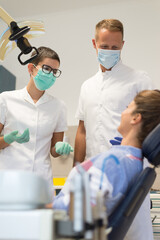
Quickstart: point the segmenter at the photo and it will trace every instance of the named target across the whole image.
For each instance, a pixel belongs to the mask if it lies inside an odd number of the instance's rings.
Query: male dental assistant
[[[119,135],[117,128],[120,122],[120,117],[122,112],[139,91],[147,89],[152,89],[152,83],[147,73],[143,71],[137,71],[123,64],[121,60],[121,51],[124,45],[123,34],[123,25],[119,20],[113,19],[105,19],[97,23],[95,30],[95,39],[92,39],[93,45],[96,51],[97,57],[99,64],[99,70],[95,75],[84,82],[81,88],[78,108],[76,113],[76,117],[79,121],[79,124],[75,141],[75,146],[74,153],[75,161],[83,162],[85,158],[89,158],[105,151],[111,147],[109,140]]]
[[[111,146],[109,140],[119,135],[117,131],[117,128],[120,122],[121,114],[140,90],[153,89],[151,81],[147,73],[143,71],[137,71],[123,64],[120,55],[124,44],[123,35],[123,25],[118,19],[105,19],[97,23],[95,30],[95,39],[92,40],[94,48],[95,48],[99,64],[99,71],[92,77],[84,82],[81,88],[78,108],[77,110],[76,117],[79,121],[75,142],[74,155],[74,161],[83,162],[85,158],[90,158],[109,149]],[[142,224],[144,225],[146,229],[144,229],[146,236],[145,240],[153,240],[152,228],[151,224],[148,224],[145,219],[145,215],[149,217],[150,215],[150,201],[149,197],[144,202],[130,228],[125,239],[130,240],[139,239],[136,234],[137,225]]]
[[[66,108],[63,102],[48,94],[45,90],[52,86],[61,73],[59,69],[60,61],[58,54],[50,48],[41,47],[38,48],[39,54],[32,62],[28,64],[28,71],[30,75],[30,79],[28,85],[24,89],[12,91],[4,92],[0,95],[0,132],[4,133],[0,138],[0,169],[25,170],[32,171],[45,178],[49,182],[50,194],[50,200],[53,201],[53,181],[50,154],[54,157],[64,154],[68,154],[74,149],[67,143],[63,142],[63,138],[64,132],[67,128],[66,115]]]

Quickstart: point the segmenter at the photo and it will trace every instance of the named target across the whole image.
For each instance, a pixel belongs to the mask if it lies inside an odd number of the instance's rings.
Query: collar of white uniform
[[[27,90],[27,87],[26,87],[22,89],[22,95],[24,99],[25,100],[30,103],[36,106],[37,106],[46,102],[50,101],[52,97],[51,98],[51,94],[50,96],[46,91],[44,93],[36,103],[34,103],[34,102]]]
[[[111,76],[110,75],[118,71],[120,67],[122,64],[122,60],[118,60],[120,61],[109,71],[102,72],[102,71],[99,65],[99,73],[103,78],[107,78]]]

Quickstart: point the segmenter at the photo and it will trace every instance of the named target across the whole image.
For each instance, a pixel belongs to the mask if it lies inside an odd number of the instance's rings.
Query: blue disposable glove
[[[71,151],[72,153],[73,151],[73,149],[71,145],[66,142],[57,142],[55,145],[55,149],[56,153],[58,153],[60,155],[69,155]]]
[[[27,128],[22,134],[18,134],[18,133],[17,129],[16,131],[12,131],[11,133],[4,135],[4,141],[9,144],[10,144],[15,141],[21,144],[22,143],[28,142],[29,140],[29,129]]]
[[[120,145],[122,140],[122,138],[120,137],[116,137],[112,140],[110,140],[110,143],[113,145]]]

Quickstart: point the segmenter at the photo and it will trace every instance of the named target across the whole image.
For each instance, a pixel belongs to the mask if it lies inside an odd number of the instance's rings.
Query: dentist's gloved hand
[[[29,141],[29,129],[27,128],[22,134],[18,134],[18,133],[17,129],[16,131],[12,131],[11,133],[4,135],[4,141],[9,144],[10,144],[15,141],[21,144]]]
[[[116,137],[112,140],[110,140],[110,143],[113,145],[120,145],[122,140],[122,138],[120,137]]]
[[[66,142],[57,142],[55,145],[55,149],[56,153],[60,154],[61,155],[69,155],[71,151],[72,153],[73,151],[73,149],[71,145]]]

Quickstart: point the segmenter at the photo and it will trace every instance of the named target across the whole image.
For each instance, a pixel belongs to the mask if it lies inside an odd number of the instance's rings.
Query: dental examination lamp
[[[22,28],[19,28],[16,22],[14,21],[13,20],[10,24],[10,28],[12,33],[9,38],[10,41],[16,41],[18,47],[20,48],[21,52],[18,56],[18,59],[21,64],[24,65],[28,63],[35,58],[38,54],[38,50],[34,47],[32,47],[27,39],[28,38],[23,37],[23,35],[24,35],[30,31],[30,27],[26,26]],[[34,48],[35,49],[36,53],[33,57],[29,59],[24,62],[21,61],[21,56],[24,54],[29,54]]]
[[[21,52],[18,56],[18,58],[19,62],[23,65],[25,65],[30,62],[37,57],[38,53],[38,50],[34,47],[31,46],[28,40],[30,38],[36,37],[41,35],[44,34],[44,26],[42,22],[40,21],[31,21],[19,22],[17,25],[17,22],[10,16],[8,14],[4,9],[0,7],[0,18],[6,23],[7,23],[8,27],[2,34],[0,37],[0,60],[3,61],[7,54],[17,46],[21,51]],[[22,61],[22,55],[26,55],[32,52],[34,49],[36,53],[34,56],[24,61]]]

